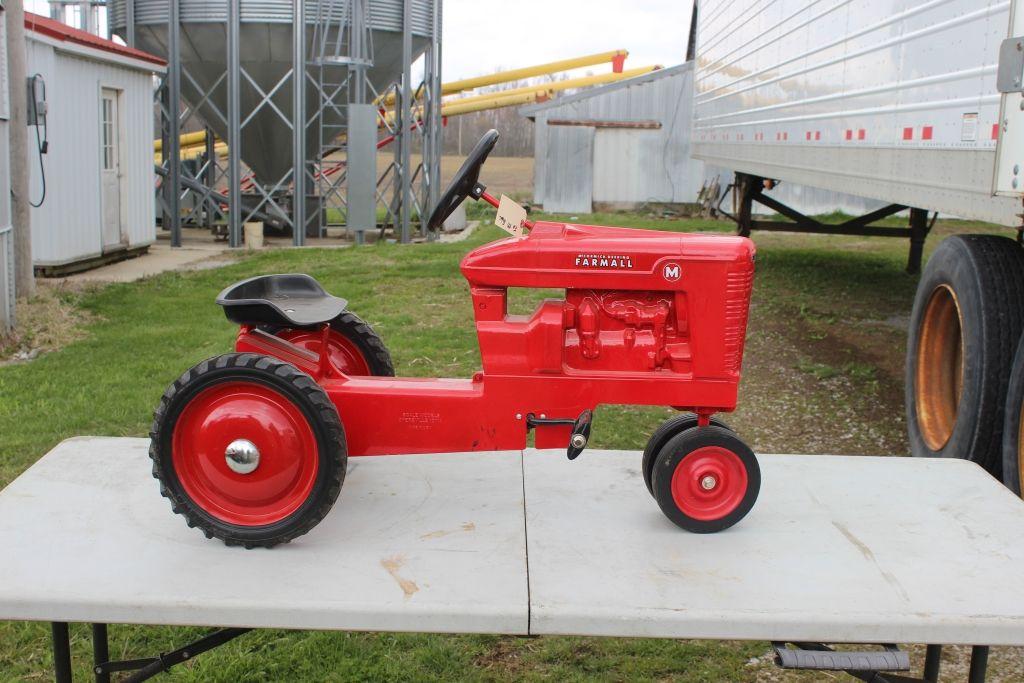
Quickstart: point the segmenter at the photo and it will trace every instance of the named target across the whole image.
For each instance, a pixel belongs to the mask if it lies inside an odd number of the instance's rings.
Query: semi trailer
[[[695,8],[693,156],[732,173],[733,218],[741,235],[766,229],[909,238],[908,272],[919,272],[924,242],[937,214],[1006,225],[1006,235],[955,235],[939,244],[920,276],[910,321],[906,368],[906,416],[913,455],[965,458],[979,463],[1019,495],[1024,487],[1024,345],[1024,250],[1021,246],[1024,182],[1024,0],[699,0]],[[815,187],[876,200],[878,208],[837,225],[827,225],[788,206],[773,190],[781,183]],[[907,215],[905,227],[876,224],[884,216]],[[763,208],[789,220],[764,220]]]

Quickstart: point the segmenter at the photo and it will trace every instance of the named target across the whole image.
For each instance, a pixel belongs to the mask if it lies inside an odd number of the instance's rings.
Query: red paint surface
[[[281,521],[297,510],[308,497],[315,481],[318,468],[318,450],[316,440],[307,420],[291,400],[272,389],[258,383],[237,381],[217,384],[201,392],[188,403],[177,421],[172,440],[174,470],[189,497],[211,515],[225,522],[245,526],[260,526]],[[230,443],[239,437],[251,441],[260,452],[259,466],[250,474],[236,474],[226,464],[225,451]]]
[[[737,236],[685,234],[648,230],[538,222],[526,238],[508,238],[478,247],[464,258],[460,267],[469,285],[483,367],[472,379],[436,379],[369,377],[323,372],[319,362],[283,341],[242,328],[235,349],[271,355],[292,363],[315,378],[335,404],[345,427],[350,455],[520,449],[527,443],[526,416],[531,413],[552,418],[576,418],[582,411],[606,404],[671,406],[709,414],[735,409],[754,268],[753,242]],[[508,313],[508,288],[561,289],[565,297],[543,300],[529,316]],[[570,433],[568,426],[538,426],[535,444],[540,448],[565,447]],[[311,336],[307,349],[318,344]]]
[[[903,130],[903,134],[902,136],[903,140],[913,140],[913,127],[904,127]]]
[[[347,337],[336,331],[328,330],[328,344],[329,356],[331,363],[336,370],[344,374],[358,376],[371,374],[368,365],[359,348],[354,345]],[[280,332],[278,336],[303,349],[319,354],[323,346],[323,334],[318,330],[294,329]]]
[[[678,463],[672,477],[671,490],[675,505],[687,516],[697,520],[706,521],[721,519],[735,510],[741,503],[747,488],[748,480],[746,470],[740,457],[728,449],[716,446],[707,446],[690,452]],[[716,483],[711,490],[704,489],[701,483],[706,477],[713,477]]]
[[[167,64],[166,60],[146,52],[119,44],[113,41],[102,38],[86,31],[74,28],[54,19],[29,12],[24,12],[24,18],[25,28],[29,31],[64,42],[68,42],[162,66]]]
[[[922,140],[931,140],[933,137],[933,126],[924,126],[922,129]]]

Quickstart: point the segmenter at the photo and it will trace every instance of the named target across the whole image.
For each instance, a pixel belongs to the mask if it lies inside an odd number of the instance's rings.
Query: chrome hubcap
[[[253,443],[244,439],[236,439],[229,444],[225,452],[225,457],[228,467],[234,472],[240,474],[248,474],[254,471],[259,465],[260,453]]]
[[[706,475],[701,479],[700,484],[703,489],[709,491],[715,488],[717,484],[717,479],[712,475]]]

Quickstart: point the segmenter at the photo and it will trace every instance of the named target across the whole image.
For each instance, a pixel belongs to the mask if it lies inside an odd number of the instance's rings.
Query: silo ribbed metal
[[[225,46],[228,13],[227,0],[178,0],[181,35],[179,55],[168,55],[168,0],[110,0],[111,26],[115,34],[126,37],[127,2],[134,1],[134,34],[136,47],[180,63],[186,74],[181,85],[183,98],[197,107],[197,111],[222,140],[227,138],[226,122],[213,110],[226,111],[226,94],[222,88],[214,88],[227,68]],[[251,78],[263,92],[270,93],[287,73],[292,61],[293,0],[239,0],[241,67],[246,73],[242,86],[242,107],[245,112],[258,107],[258,95],[246,81]],[[290,127],[272,106],[263,106],[241,132],[242,159],[264,183],[274,184],[292,165]],[[367,73],[367,79],[378,90],[401,77],[403,0],[369,0],[369,21],[374,49],[374,63]],[[413,60],[430,45],[434,0],[412,0],[411,17]],[[304,4],[309,37],[318,14],[318,0],[307,0]],[[278,109],[288,108],[291,100],[291,83],[287,82],[277,91],[275,102]],[[330,16],[340,21],[348,11],[348,2],[339,0],[331,7]],[[307,136],[307,156],[312,159],[317,151],[314,136]],[[307,107],[313,112],[319,103],[315,93],[307,93]],[[329,120],[328,125],[336,125],[339,121]]]
[[[292,2],[288,0],[242,0],[240,18],[241,23],[259,22],[292,24]],[[182,23],[217,22],[226,22],[228,9],[227,0],[180,0],[180,15]],[[370,25],[373,30],[402,31],[403,0],[373,0],[370,4]],[[136,25],[167,24],[168,0],[134,0]],[[411,9],[411,26],[414,34],[429,36],[432,28],[433,0],[414,0]],[[113,31],[120,34],[125,27],[127,0],[110,0],[108,4]],[[316,0],[306,0],[306,24],[312,24],[316,19]],[[330,19],[340,19],[347,10],[347,3],[338,2],[331,14]]]
[[[348,163],[346,107],[395,90],[398,82],[406,93],[404,123],[397,128],[380,119],[403,162],[390,180],[386,171],[375,187],[391,187],[396,198],[389,200],[371,186],[370,202],[381,201],[385,209],[384,229],[392,225],[403,240],[409,238],[411,214],[428,215],[438,192],[440,118],[435,110],[440,97],[439,0],[108,0],[111,31],[140,49],[168,58],[170,74],[179,73],[180,90],[184,122],[197,113],[201,123],[228,144],[229,240],[233,246],[240,242],[240,217],[292,225],[296,244],[302,244],[302,225],[318,230],[327,220],[328,199],[343,213],[347,206],[344,165]],[[411,126],[411,63],[425,53],[431,65],[422,89],[426,126]],[[205,175],[202,185],[194,175],[182,176],[181,185],[199,194],[210,212],[225,215]],[[409,155],[413,135],[424,136],[424,160],[411,168]],[[253,173],[239,183],[240,162]],[[353,51],[369,45],[368,54],[359,58]],[[335,171],[336,179],[325,180],[327,168]],[[318,205],[320,210],[305,209],[306,200]],[[167,171],[170,188],[180,186]],[[296,81],[304,85],[305,92],[295,92]],[[169,28],[173,5],[177,21]],[[174,107],[164,106],[165,120]],[[173,201],[164,202],[175,216]],[[180,34],[174,50],[172,33]]]

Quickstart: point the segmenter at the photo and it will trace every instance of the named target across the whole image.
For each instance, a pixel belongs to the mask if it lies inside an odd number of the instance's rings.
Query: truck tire
[[[1001,478],[1003,421],[1009,374],[1024,322],[1024,249],[1006,237],[982,235],[953,236],[942,242],[929,260],[917,288],[911,319],[907,352],[905,405],[911,451],[914,456],[955,457],[975,461],[995,476]]]
[[[1024,406],[1024,335],[1018,345],[1009,379],[1004,422],[1002,451],[1003,455],[1003,483],[1019,496],[1024,490],[1024,433],[1022,429]]]

